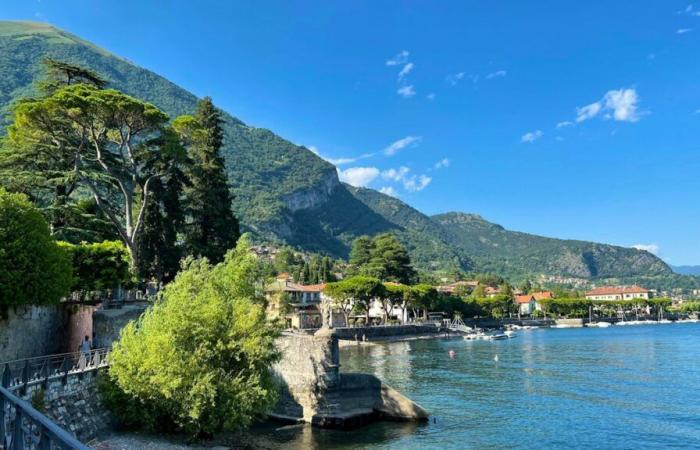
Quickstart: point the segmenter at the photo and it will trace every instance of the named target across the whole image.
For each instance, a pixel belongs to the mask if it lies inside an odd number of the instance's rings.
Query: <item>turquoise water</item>
[[[700,324],[673,324],[601,329],[547,329],[520,332],[517,338],[504,341],[426,340],[344,348],[341,352],[342,370],[373,373],[430,411],[436,421],[421,426],[397,423],[381,423],[350,432],[317,430],[306,427],[287,427],[270,430],[266,435],[283,448],[394,449],[455,448],[595,448],[599,449],[700,448]],[[456,360],[448,359],[449,349],[457,351]]]

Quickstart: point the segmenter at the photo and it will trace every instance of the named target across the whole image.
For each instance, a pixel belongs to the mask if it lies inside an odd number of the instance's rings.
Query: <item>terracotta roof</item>
[[[536,292],[531,295],[535,298],[535,300],[549,299],[553,298],[553,293],[549,291],[542,291],[540,292]]]
[[[618,295],[627,294],[644,293],[648,293],[649,290],[636,285],[634,286],[606,286],[595,288],[585,293],[586,296],[603,295]]]
[[[530,302],[534,297],[535,296],[531,295],[525,294],[527,295],[520,295],[516,296],[515,301],[518,304],[526,304]]]
[[[301,285],[297,284],[296,287],[298,287],[300,291],[307,292],[320,292],[324,289],[326,285],[325,283],[320,283],[322,284],[306,285]]]

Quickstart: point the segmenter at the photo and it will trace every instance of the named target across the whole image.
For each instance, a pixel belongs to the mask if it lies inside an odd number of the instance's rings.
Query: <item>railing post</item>
[[[22,423],[23,412],[21,408],[17,406],[16,411],[14,422],[13,432],[12,439],[12,449],[17,450],[22,450],[23,448]]]
[[[2,387],[9,388],[11,383],[11,371],[10,367],[8,363],[6,363],[3,370],[1,383]]]
[[[23,369],[22,367],[21,380],[21,384],[20,391],[21,395],[25,395],[26,394],[27,386],[29,379],[29,360],[26,360]]]
[[[68,377],[68,373],[71,367],[69,362],[68,361],[68,357],[64,357],[63,360],[61,368],[62,374],[62,384],[65,386],[67,383]]]

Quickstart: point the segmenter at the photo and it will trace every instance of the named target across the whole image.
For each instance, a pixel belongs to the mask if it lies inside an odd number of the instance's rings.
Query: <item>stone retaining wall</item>
[[[36,408],[38,399],[42,398],[43,407],[37,408],[50,419],[65,430],[69,432],[82,442],[87,442],[93,439],[103,432],[111,428],[113,422],[110,414],[101,402],[97,386],[97,379],[103,369],[95,369],[80,373],[69,374],[65,379],[61,376],[52,377],[46,383],[36,382],[27,386],[25,393],[18,393],[25,400],[31,403]]]
[[[379,339],[389,337],[412,335],[438,333],[440,329],[434,325],[398,325],[396,326],[381,326],[359,327],[354,327],[334,328],[335,335],[340,339],[345,340],[354,340],[356,335],[360,341],[363,335],[369,340]]]

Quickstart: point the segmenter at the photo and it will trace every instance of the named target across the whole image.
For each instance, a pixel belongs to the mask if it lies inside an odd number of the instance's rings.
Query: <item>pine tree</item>
[[[190,185],[185,191],[188,219],[186,224],[185,243],[188,254],[200,257],[207,257],[213,264],[222,261],[227,250],[234,247],[240,235],[239,224],[232,211],[232,198],[226,176],[223,158],[220,153],[224,138],[221,114],[213,104],[210,98],[206,97],[198,103],[197,110],[194,117],[186,116],[178,118],[174,125],[189,141],[189,150],[192,166],[189,175]]]

